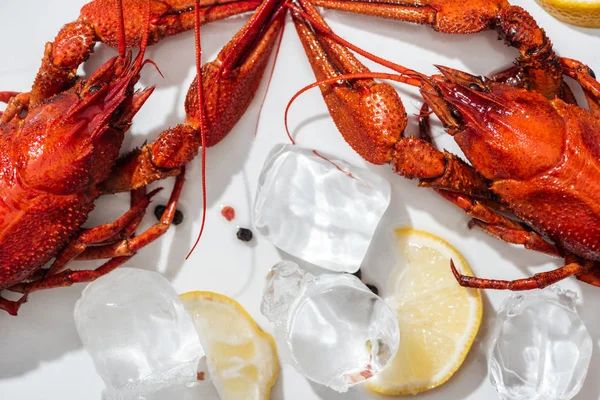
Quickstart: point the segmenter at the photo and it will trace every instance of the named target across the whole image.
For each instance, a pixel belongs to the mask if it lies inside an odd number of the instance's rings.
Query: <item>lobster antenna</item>
[[[273,64],[269,76],[266,89],[260,106],[256,122],[254,137],[257,135],[260,121],[261,114],[268,94],[274,73],[284,34],[285,28],[285,24],[283,24],[280,35],[278,43],[276,49]]]
[[[147,47],[149,39],[150,31],[151,7],[151,0],[147,0],[147,5],[145,23],[144,25],[146,29],[146,31],[142,39],[142,42],[140,46],[140,51],[136,63],[136,67],[139,68],[141,67],[144,61],[143,60]],[[154,65],[158,71],[160,75],[164,77],[158,67],[154,62],[150,61],[150,63]],[[118,0],[121,1],[123,0]]]
[[[418,77],[425,78],[425,76],[415,71],[402,66],[398,64],[384,59],[357,46],[351,43],[334,33],[330,28],[319,21],[297,6],[287,2],[283,5],[289,8],[295,13],[303,17],[310,25],[314,29],[329,37],[336,42],[348,48],[370,60],[375,62],[396,72],[413,78],[414,80],[403,82],[414,86],[419,86],[421,81]]]
[[[203,233],[206,217],[207,200],[206,196],[206,124],[204,110],[204,97],[201,60],[202,51],[201,47],[200,30],[200,4],[199,0],[195,0],[195,36],[196,58],[196,67],[197,77],[196,84],[197,98],[199,110],[198,110],[200,122],[199,128],[201,137],[201,162],[202,194],[203,208],[201,226],[197,239],[192,248],[186,257],[186,261],[188,259],[195,249]]]
[[[117,6],[119,17],[119,22],[118,31],[119,35],[118,50],[120,57],[124,57],[127,48],[126,44],[125,29],[124,16],[122,0],[117,0]]]

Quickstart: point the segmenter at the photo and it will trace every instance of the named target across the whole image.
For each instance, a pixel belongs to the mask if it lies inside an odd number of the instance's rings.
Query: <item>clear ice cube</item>
[[[567,400],[572,398],[580,391],[586,376],[592,354],[592,340],[575,307],[576,294],[553,287],[540,291],[533,291],[523,294],[512,294],[501,305],[489,362],[490,379],[502,400]]]
[[[275,334],[281,356],[309,379],[341,392],[347,391],[349,387],[372,377],[384,368],[396,353],[400,340],[398,322],[395,314],[385,301],[373,293],[357,277],[347,274],[326,274],[315,276],[301,269],[294,262],[282,261],[273,267],[267,278],[261,309],[262,313],[275,325]]]
[[[74,314],[77,330],[85,348],[93,359],[97,371],[104,381],[107,388],[104,395],[106,399],[136,399],[145,394],[155,393],[173,386],[180,385],[196,380],[198,362],[203,353],[200,342],[192,321],[173,287],[164,277],[154,272],[130,268],[119,268],[89,284],[76,304]]]
[[[295,145],[278,144],[272,149],[266,160],[260,175],[255,204],[255,225],[258,232],[281,250],[318,266],[337,272],[357,272],[368,248],[376,228],[390,201],[391,188],[388,181],[367,169],[355,167],[343,161],[333,159],[329,161],[329,157]]]

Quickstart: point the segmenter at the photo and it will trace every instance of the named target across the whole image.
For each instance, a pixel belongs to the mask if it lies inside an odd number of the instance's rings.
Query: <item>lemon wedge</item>
[[[596,0],[537,0],[538,3],[550,14],[556,18],[567,23],[583,27],[596,28],[600,27],[600,1]]]
[[[254,320],[238,302],[226,296],[217,293],[196,291],[185,293],[180,296],[188,312],[192,317],[207,359],[207,365],[216,388],[222,400],[264,400],[269,399],[271,388],[275,382],[279,372],[279,365],[276,346],[272,336],[259,328]]]
[[[456,281],[450,269],[450,260],[454,260],[457,270],[466,275],[473,275],[462,255],[444,240],[431,234],[413,229],[400,229],[396,231],[400,258],[397,269],[388,282],[390,296],[386,300],[396,311],[400,328],[400,344],[396,355],[387,368],[367,382],[367,387],[381,394],[390,395],[414,394],[434,388],[446,382],[461,366],[477,334],[482,318],[482,303],[479,291],[461,287]]]

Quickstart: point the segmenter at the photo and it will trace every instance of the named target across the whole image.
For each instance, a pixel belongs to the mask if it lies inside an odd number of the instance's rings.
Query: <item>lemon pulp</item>
[[[207,358],[207,364],[216,388],[222,400],[265,400],[269,398],[270,390],[278,375],[279,366],[275,342],[271,335],[261,330],[242,306],[233,299],[217,293],[196,291],[185,293],[180,296],[188,312],[192,317]]]
[[[375,377],[367,382],[367,387],[379,393],[390,395],[414,394],[434,388],[446,382],[461,366],[474,340],[480,325],[482,316],[482,303],[479,291],[459,286],[450,270],[450,259],[452,259],[460,273],[468,275],[472,273],[462,255],[447,242],[429,233],[412,229],[400,229],[396,231],[400,256],[397,270],[390,278],[390,296],[387,300],[396,311],[400,328],[400,343],[397,354],[388,367]]]

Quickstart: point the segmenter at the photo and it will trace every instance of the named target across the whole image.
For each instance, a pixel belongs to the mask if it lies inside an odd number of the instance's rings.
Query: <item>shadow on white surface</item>
[[[0,358],[0,379],[5,378],[16,377],[36,368],[43,362],[60,357],[65,353],[80,348],[81,344],[73,321],[73,307],[84,286],[80,285],[73,287],[31,294],[29,301],[22,306],[18,317],[13,317],[3,312],[0,316],[0,336],[2,340]],[[19,344],[27,344],[26,349]]]

